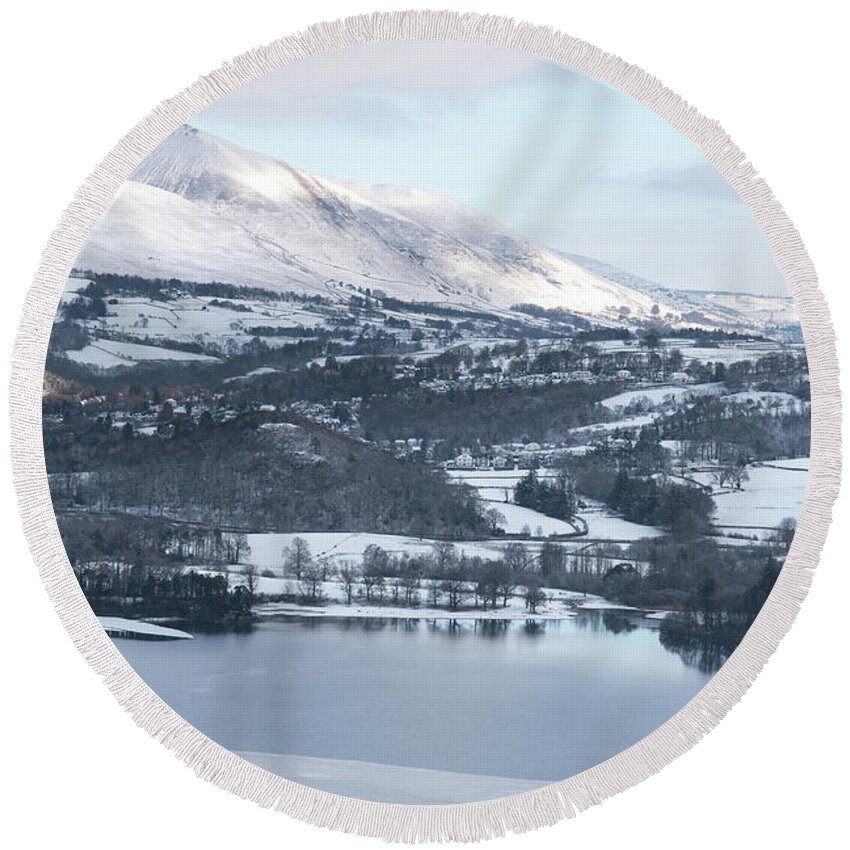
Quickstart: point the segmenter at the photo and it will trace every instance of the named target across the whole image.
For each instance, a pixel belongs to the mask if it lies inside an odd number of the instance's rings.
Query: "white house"
[[[463,469],[467,470],[476,468],[475,467],[474,459],[471,454],[464,452],[457,456],[454,460],[454,469]]]

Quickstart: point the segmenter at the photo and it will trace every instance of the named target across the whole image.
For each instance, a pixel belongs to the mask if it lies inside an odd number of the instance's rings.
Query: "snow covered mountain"
[[[676,323],[695,308],[666,290],[648,291],[608,276],[569,257],[533,245],[487,217],[452,200],[411,189],[389,186],[363,186],[320,178],[185,125],[168,137],[132,174],[94,230],[75,264],[80,269],[202,282],[215,281],[306,293],[339,294],[339,284],[376,289],[405,300],[448,303],[499,312],[522,302],[560,309],[602,322],[649,319],[658,313]],[[701,301],[707,324],[760,326],[724,305]]]
[[[686,320],[701,314],[710,322],[731,329],[746,329],[755,326],[767,328],[780,328],[798,324],[799,320],[792,297],[716,291],[674,290],[598,260],[575,254],[564,254],[565,259],[575,263],[597,277],[617,283],[650,296],[658,303],[672,305]]]

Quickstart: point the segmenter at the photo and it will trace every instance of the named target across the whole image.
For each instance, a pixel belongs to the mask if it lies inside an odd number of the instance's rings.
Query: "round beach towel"
[[[134,718],[206,778],[256,802],[316,823],[397,840],[474,839],[553,822],[639,781],[692,745],[738,700],[789,625],[810,581],[837,485],[837,380],[831,327],[805,251],[771,192],[721,130],[642,71],[575,39],[501,19],[425,12],[371,16],[317,27],[236,59],[161,106],[123,139],[80,191],[53,237],[29,297],[13,375],[13,450],[24,523],[53,602],[77,645]]]

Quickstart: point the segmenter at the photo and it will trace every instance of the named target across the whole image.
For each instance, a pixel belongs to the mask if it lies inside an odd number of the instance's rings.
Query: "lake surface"
[[[116,645],[149,685],[181,715],[211,739],[271,771],[322,790],[386,802],[453,803],[502,796],[564,779],[615,755],[657,728],[692,698],[711,676],[660,645],[656,622],[612,612],[588,611],[571,620],[541,622],[296,618],[265,621],[249,633],[198,634],[193,641],[153,642],[116,639]]]

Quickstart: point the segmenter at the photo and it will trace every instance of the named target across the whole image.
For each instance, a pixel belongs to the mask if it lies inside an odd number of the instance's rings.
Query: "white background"
[[[279,846],[378,847],[378,841],[317,830],[238,799],[196,779],[191,771],[133,724],[77,653],[48,603],[20,531],[5,449],[0,472],[2,539],[2,746],[0,839],[10,848],[49,847],[52,843],[100,848]],[[2,230],[3,307],[0,316],[3,370],[7,365],[23,298],[49,234],[73,192],[120,136],[151,108],[221,62],[247,49],[321,20],[393,7],[373,0],[298,4],[181,0],[129,2],[18,3],[2,34],[3,87]],[[790,4],[729,2],[622,2],[549,4],[535,0],[457,4],[440,1],[440,6],[521,17],[571,33],[640,65],[723,125],[758,166],[802,234],[828,297],[847,364],[850,306],[847,290],[847,161],[845,48],[838,4],[822,1]],[[751,691],[705,741],[650,780],[558,827],[499,841],[514,848],[582,847],[687,848],[838,846],[846,832],[846,601],[848,597],[848,498],[844,495],[808,600],[792,630]],[[2,443],[9,445],[3,392]]]

